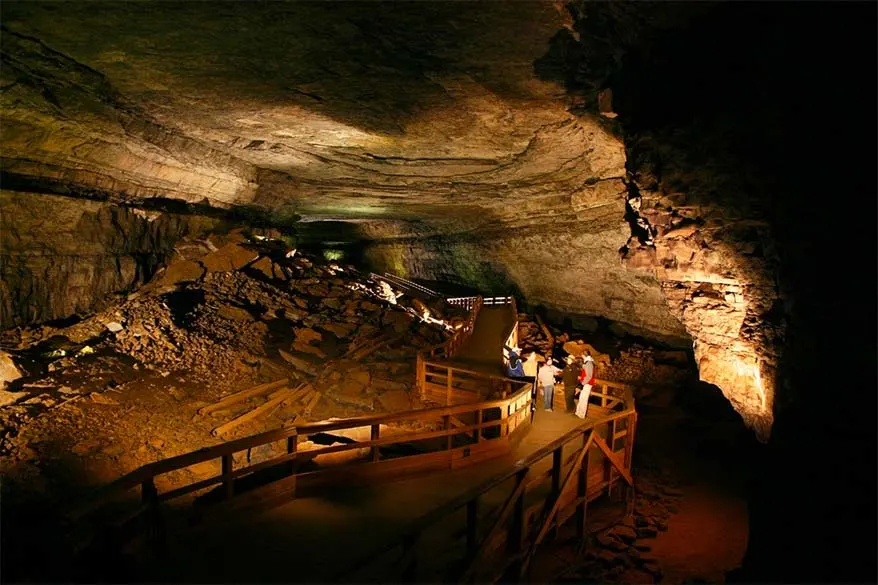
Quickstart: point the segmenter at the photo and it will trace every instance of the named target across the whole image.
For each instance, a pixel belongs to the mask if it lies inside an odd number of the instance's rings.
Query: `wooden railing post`
[[[452,416],[448,415],[443,416],[444,426],[445,431],[451,431],[451,417]],[[446,437],[446,450],[450,451],[452,448],[452,435],[449,433]]]
[[[452,388],[452,382],[453,370],[450,366],[446,368],[447,373],[446,382],[447,380],[446,397],[446,406],[451,406]]]
[[[552,456],[552,464],[551,477],[552,487],[551,485],[552,493],[552,497],[556,498],[559,492],[561,476],[562,456],[563,446],[554,449]]]
[[[611,452],[615,452],[615,445],[616,419],[610,420],[607,425],[607,443]],[[609,459],[606,460],[607,478],[607,496],[611,497],[615,478],[615,470]]]
[[[630,475],[633,462],[633,447],[638,416],[636,411],[632,410],[631,414],[627,417],[627,430],[625,438],[625,453],[624,464]],[[625,493],[626,510],[629,515],[632,511],[634,496],[634,486],[627,486]]]
[[[375,424],[371,426],[371,433],[370,437],[373,442],[379,439],[380,429],[380,424]],[[380,447],[376,446],[371,447],[371,459],[374,463],[380,459]]]
[[[507,538],[507,555],[519,557],[512,565],[510,574],[515,575],[520,575],[522,571],[523,565],[520,555],[523,549],[525,534],[525,490],[521,490],[520,494],[517,498],[515,502],[511,520],[511,524]],[[525,468],[517,473],[518,482],[525,482],[529,467]]]
[[[224,489],[224,497],[227,499],[231,499],[234,495],[234,480],[231,475],[233,470],[233,458],[232,454],[226,454],[221,457],[222,467],[222,481]]]
[[[476,443],[480,442],[482,434],[482,428],[477,428],[474,432],[474,436],[473,438]],[[480,408],[476,413],[476,425],[481,425],[483,421],[483,412]]]
[[[287,437],[287,447],[286,449],[288,454],[292,454],[297,452],[298,440],[298,435],[294,433],[294,435]],[[289,463],[289,472],[291,475],[297,473],[297,462],[294,460]],[[291,491],[291,496],[295,497],[296,491],[296,479],[293,477]]]
[[[632,410],[631,414],[627,417],[627,430],[625,438],[626,447],[625,448],[625,467],[630,470],[632,465],[633,453],[633,446],[638,416],[636,411]]]
[[[585,453],[579,470],[577,488],[577,498],[581,500],[577,507],[576,518],[576,533],[578,538],[583,539],[586,533],[588,494],[588,479],[589,453]],[[595,431],[591,430],[583,432],[583,446],[587,445],[590,433]]]
[[[476,551],[477,545],[478,515],[479,497],[477,496],[467,503],[467,537],[466,544],[467,558],[470,559]]]
[[[561,482],[561,474],[563,445],[553,450],[551,476],[551,494],[546,504],[547,508],[553,505],[560,496]],[[558,525],[556,521],[555,526],[552,532],[552,537],[556,537]]]
[[[160,515],[158,493],[154,481],[154,477],[151,477],[141,483],[141,500],[147,507],[146,518],[147,516],[147,532],[149,540],[152,544],[158,543],[160,535]]]
[[[420,399],[423,401],[425,398],[425,368],[424,359],[419,351],[416,357],[416,387],[418,391]]]

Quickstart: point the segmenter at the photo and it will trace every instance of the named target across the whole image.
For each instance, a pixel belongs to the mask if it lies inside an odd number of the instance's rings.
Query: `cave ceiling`
[[[537,78],[533,63],[547,52],[550,40],[571,18],[563,6],[540,2],[436,3],[234,3],[101,3],[99,11],[87,3],[5,3],[4,26],[10,31],[26,35],[104,77],[125,103],[112,103],[81,80],[91,72],[76,73],[59,58],[48,72],[43,63],[23,63],[44,87],[22,101],[62,100],[56,127],[72,118],[100,140],[125,109],[241,162],[205,172],[214,182],[188,177],[203,160],[189,160],[186,144],[170,144],[127,127],[114,140],[135,151],[144,140],[181,161],[166,173],[167,180],[189,185],[180,196],[191,201],[206,199],[214,205],[254,204],[271,209],[292,204],[305,219],[439,218],[445,213],[474,222],[471,210],[502,205],[506,200],[572,190],[590,178],[618,177],[625,167],[622,146],[596,124],[570,114],[563,86]],[[114,189],[136,197],[153,195],[149,181],[130,176],[118,179]],[[52,95],[52,82],[76,83],[86,93],[71,103]],[[32,114],[19,102],[22,124]],[[15,140],[6,138],[8,150],[16,150]]]

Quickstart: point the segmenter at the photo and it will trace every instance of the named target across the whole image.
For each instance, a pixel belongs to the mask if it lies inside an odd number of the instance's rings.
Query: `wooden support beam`
[[[562,460],[563,446],[560,446],[553,451],[551,474],[551,491],[547,502],[554,504],[560,497],[561,493],[561,483],[560,485],[561,476]],[[557,536],[557,531],[553,534],[553,538]],[[574,461],[574,468],[576,464]]]
[[[453,372],[453,368],[449,367],[447,369],[446,401],[446,406],[451,406],[452,384]]]
[[[451,431],[451,415],[447,415],[443,417],[443,427],[445,431]],[[446,450],[450,451],[452,448],[452,435],[448,434],[446,438]]]
[[[476,570],[486,552],[488,547],[500,531],[512,512],[516,509],[520,514],[521,518],[517,517],[513,523],[513,529],[523,522],[523,502],[522,498],[526,484],[525,479],[529,470],[525,468],[518,473],[516,487],[506,501],[488,534],[484,537],[479,547],[474,554],[460,582],[465,583],[469,582],[475,575]],[[510,542],[514,538],[510,530]]]
[[[261,415],[282,402],[287,399],[292,391],[280,394],[254,409],[216,428],[212,432],[213,435],[218,436],[226,433],[240,425],[253,419]]]
[[[404,550],[404,554],[400,563],[403,568],[402,574],[404,583],[413,583],[417,581],[418,563],[418,552],[420,541],[420,535],[415,535],[413,539],[409,542]]]
[[[576,531],[577,537],[581,539],[585,537],[586,532],[587,514],[588,473],[589,457],[586,455],[583,459],[578,472],[577,493],[577,499],[581,498],[581,502],[577,505],[576,516]],[[583,449],[588,445],[592,431],[587,431],[583,436]]]
[[[470,558],[475,554],[476,550],[477,540],[479,498],[478,496],[467,503],[467,538],[466,543],[467,557]]]
[[[313,391],[313,387],[308,383],[300,385],[296,390],[295,388],[281,404],[291,404],[297,401],[302,399],[308,395]]]
[[[310,400],[308,401],[304,411],[304,416],[310,416],[314,408],[315,408],[322,396],[321,392],[314,392],[311,396]]]
[[[607,433],[607,444],[611,452],[615,452],[615,442],[614,438],[616,425],[616,419],[608,422]],[[607,495],[609,498],[612,494],[612,491],[615,480],[614,468],[608,461],[606,470],[608,486],[607,487]]]
[[[377,441],[380,437],[380,425],[376,424],[371,425],[370,441]],[[371,460],[374,462],[379,460],[380,456],[380,447],[374,445],[371,449]]]
[[[225,409],[232,405],[258,395],[263,394],[275,389],[284,386],[289,382],[289,378],[284,378],[272,382],[255,386],[235,393],[226,397],[211,405],[206,406],[199,410],[197,414],[204,415],[217,411]]]
[[[231,499],[234,495],[234,481],[232,476],[233,468],[233,459],[232,454],[227,454],[222,456],[221,460],[222,464],[222,471],[224,494],[225,499]]]
[[[559,495],[554,501],[550,509],[542,521],[541,527],[533,543],[529,552],[524,561],[524,566],[521,572],[526,572],[532,558],[535,553],[537,548],[548,532],[553,520],[559,509],[561,500],[560,496],[573,482],[571,481],[573,477],[577,476],[576,472],[583,460],[587,455],[592,444],[596,439],[594,430],[592,430],[589,438],[579,452],[578,456],[564,481],[560,489]]]
[[[594,442],[601,450],[607,458],[629,485],[633,485],[633,479],[629,472],[625,467],[623,462],[618,460],[617,455],[611,451],[608,445],[598,436],[594,436]]]

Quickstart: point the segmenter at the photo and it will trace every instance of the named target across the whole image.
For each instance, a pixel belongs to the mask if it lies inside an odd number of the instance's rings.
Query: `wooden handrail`
[[[107,485],[96,499],[72,514],[72,519],[77,519],[121,494],[159,476],[201,463],[222,458],[241,451],[291,438],[335,431],[389,424],[407,420],[427,420],[452,415],[507,406],[531,388],[520,380],[504,379],[520,386],[511,397],[451,406],[441,406],[418,410],[350,418],[344,420],[301,424],[265,432],[205,448],[148,464],[138,468]],[[372,444],[359,442],[350,444],[349,450],[363,448]],[[402,433],[395,442],[405,442],[411,439]],[[315,451],[319,454],[328,452],[323,450],[316,450],[301,453],[311,455]],[[494,378],[482,375],[484,379]],[[385,439],[380,444],[388,444]]]
[[[414,289],[433,297],[441,296],[441,294],[415,282],[409,280],[386,272],[382,276],[373,272],[369,274],[373,278],[385,280],[402,287]]]
[[[354,564],[335,576],[335,580],[342,580],[374,559],[410,541],[425,530],[463,507],[472,505],[479,497],[515,477],[524,478],[537,463],[562,448],[567,444],[588,433],[587,441],[584,446],[586,449],[593,444],[594,432],[598,427],[623,418],[636,418],[636,412],[633,402],[628,402],[624,410],[598,420],[585,421],[575,428],[524,458],[517,461],[507,470],[499,473],[426,514],[411,524],[401,537],[373,552],[366,558]],[[533,484],[550,476],[552,469],[529,480],[523,480],[525,492]],[[521,482],[512,495],[520,497]],[[501,509],[506,510],[511,501],[511,497]],[[630,450],[630,445],[626,445],[626,459]],[[633,432],[629,438],[633,440]],[[574,504],[582,503],[577,500]]]

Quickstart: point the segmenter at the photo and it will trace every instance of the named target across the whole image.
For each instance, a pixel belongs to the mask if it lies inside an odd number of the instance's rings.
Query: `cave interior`
[[[191,417],[211,399],[275,377],[285,351],[320,364],[343,356],[345,339],[374,326],[348,297],[373,273],[396,275],[448,297],[514,296],[530,351],[561,361],[573,342],[601,357],[599,375],[635,385],[641,419],[633,466],[638,479],[705,488],[715,500],[677,502],[653,548],[663,572],[608,570],[580,578],[618,582],[874,582],[876,577],[876,96],[876,4],[869,2],[524,2],[3,2],[0,38],[0,342],[4,581],[73,580],[67,569],[38,561],[61,542],[47,533],[66,504],[140,465],[213,444],[209,424]],[[323,420],[413,408],[410,365],[416,352],[449,332],[426,321],[410,324],[385,306],[376,326],[404,331],[413,341],[382,362],[388,395],[319,403]],[[174,580],[174,573],[144,575],[130,569],[104,579]],[[353,365],[349,377],[375,384],[376,371]],[[700,557],[680,553],[697,542],[710,543]],[[408,293],[401,303],[421,315],[426,309]],[[285,424],[279,414],[252,433]],[[447,306],[446,324],[466,317]]]

